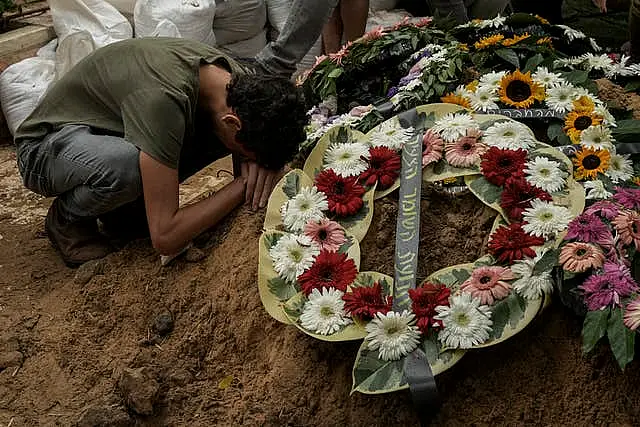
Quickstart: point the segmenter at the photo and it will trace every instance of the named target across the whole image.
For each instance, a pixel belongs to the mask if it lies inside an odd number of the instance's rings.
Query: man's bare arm
[[[204,200],[181,209],[179,207],[179,188],[178,171],[162,164],[141,151],[140,156],[140,167],[142,178],[145,203],[150,234],[154,248],[164,255],[172,255],[184,248],[191,240],[207,229],[214,225],[235,208],[244,202],[246,181],[243,177],[237,178],[218,192]]]

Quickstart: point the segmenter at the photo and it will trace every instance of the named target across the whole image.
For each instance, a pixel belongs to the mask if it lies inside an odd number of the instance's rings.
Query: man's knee
[[[141,176],[139,166],[139,151],[134,145],[126,142],[108,148],[102,160],[103,166],[103,171],[98,181],[95,186],[100,188],[104,191],[116,194],[122,199],[122,203],[126,203],[134,200],[142,194],[142,187]]]

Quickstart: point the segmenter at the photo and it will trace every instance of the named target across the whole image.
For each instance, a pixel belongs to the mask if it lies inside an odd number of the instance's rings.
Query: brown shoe
[[[53,246],[60,254],[66,265],[73,268],[91,260],[102,258],[115,250],[104,237],[99,232],[95,218],[90,218],[73,221],[69,221],[63,218],[60,213],[59,200],[55,199],[48,212],[45,222],[45,229],[50,240]]]

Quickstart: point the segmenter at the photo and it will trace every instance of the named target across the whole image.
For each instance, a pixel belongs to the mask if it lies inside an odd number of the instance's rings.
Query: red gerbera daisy
[[[499,186],[503,186],[509,177],[523,177],[525,164],[527,155],[526,151],[521,149],[513,150],[502,149],[495,147],[491,147],[482,157],[481,166],[481,170],[486,179],[493,184]]]
[[[510,219],[514,221],[521,221],[523,212],[531,206],[531,201],[538,199],[545,201],[551,201],[552,197],[546,192],[529,184],[525,179],[521,177],[507,180],[501,194],[501,200],[500,205]]]
[[[297,280],[301,287],[305,295],[309,295],[313,289],[332,288],[345,292],[347,288],[355,279],[357,275],[357,268],[353,260],[348,258],[346,254],[322,250],[315,259],[312,267],[298,277]]]
[[[368,186],[373,186],[377,181],[378,185],[378,189],[385,189],[393,185],[399,175],[401,167],[401,159],[397,152],[386,147],[374,147],[369,150],[370,155],[369,164],[369,168],[360,175],[361,182]]]
[[[348,292],[343,295],[345,311],[349,313],[353,316],[358,316],[364,319],[372,319],[376,313],[386,314],[392,309],[392,296],[383,296],[381,286],[379,282],[375,282],[372,287],[364,286],[352,288],[352,292]]]
[[[333,170],[329,169],[323,171],[316,176],[316,187],[327,195],[329,211],[340,217],[350,216],[358,212],[364,204],[362,197],[366,191],[364,187],[358,183],[356,177],[342,177],[337,174]]]
[[[515,260],[520,260],[526,257],[534,258],[537,253],[530,247],[544,244],[545,240],[541,237],[531,236],[522,229],[521,223],[514,223],[508,226],[501,226],[492,234],[488,245],[490,253],[496,257],[499,262],[511,264]]]
[[[430,330],[437,330],[442,327],[442,322],[433,318],[438,314],[434,309],[438,306],[449,306],[449,297],[451,292],[449,288],[441,284],[426,283],[418,288],[409,290],[409,295],[412,301],[412,310],[417,319],[417,325],[422,334],[427,334]]]

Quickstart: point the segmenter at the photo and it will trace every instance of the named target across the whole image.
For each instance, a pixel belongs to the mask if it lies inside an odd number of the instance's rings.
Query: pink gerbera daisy
[[[438,133],[434,132],[429,129],[424,133],[423,140],[423,148],[422,163],[423,167],[428,165],[431,163],[439,161],[442,157],[442,153],[444,148],[444,142]]]
[[[615,227],[621,242],[625,245],[629,245],[633,243],[636,249],[640,248],[640,214],[635,211],[625,211],[620,213],[612,222]]]
[[[604,268],[604,274],[591,276],[579,287],[584,291],[585,297],[585,303],[590,311],[595,311],[608,306],[619,306],[621,303],[621,298],[629,296],[633,292],[638,290],[637,285],[631,276],[629,269],[623,265],[618,265],[611,263],[605,263]]]
[[[454,167],[468,167],[479,164],[481,157],[487,150],[487,146],[478,140],[482,134],[480,130],[476,129],[468,129],[466,135],[451,143],[447,143],[445,147],[445,156],[447,161]]]
[[[341,246],[347,241],[343,230],[340,224],[334,221],[329,220],[325,218],[318,222],[314,221],[311,221],[307,223],[304,229],[304,234],[310,238],[315,242],[318,243],[321,249],[330,252],[337,252]]]
[[[613,243],[613,236],[609,228],[596,216],[591,214],[583,213],[575,218],[569,223],[567,235],[565,236],[565,240],[576,240],[584,242],[593,243],[604,245]]]
[[[585,210],[585,214],[598,214],[602,217],[606,219],[611,220],[617,216],[619,212],[620,206],[606,200],[602,200],[595,203],[586,209]]]
[[[629,209],[640,209],[640,189],[637,189],[618,187],[613,188],[617,192],[613,195],[613,199]]]
[[[635,331],[640,325],[640,297],[628,304],[625,310],[624,317],[624,324],[630,329]]]
[[[474,297],[480,299],[483,305],[489,305],[493,304],[495,300],[499,300],[508,296],[511,290],[511,285],[504,280],[511,280],[515,278],[510,268],[492,266],[480,267],[474,270],[470,278],[463,283],[460,289],[464,292],[470,293]]]
[[[562,248],[559,257],[559,261],[564,270],[572,272],[584,272],[591,268],[598,268],[602,266],[605,260],[605,256],[600,248],[592,244],[581,242],[574,242],[566,245]]]

